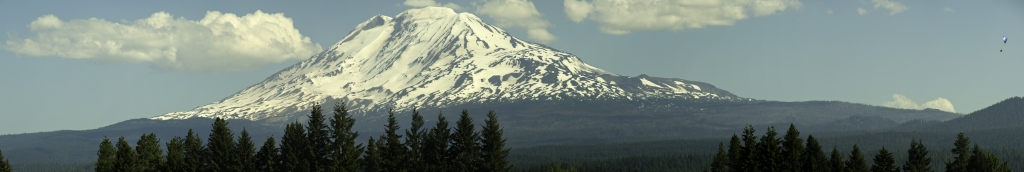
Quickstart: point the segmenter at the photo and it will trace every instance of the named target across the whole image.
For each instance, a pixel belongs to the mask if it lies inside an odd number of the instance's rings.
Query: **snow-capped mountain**
[[[363,112],[394,108],[398,111],[424,107],[441,108],[469,103],[562,100],[593,100],[680,99],[705,100],[747,100],[705,83],[676,79],[641,76],[635,77],[622,76],[588,65],[575,56],[546,46],[517,39],[499,28],[485,23],[481,19],[470,13],[456,13],[451,9],[439,7],[429,7],[405,11],[395,17],[377,15],[360,24],[342,40],[319,54],[283,70],[263,81],[222,100],[187,111],[170,113],[152,118],[164,120],[197,117],[257,120],[289,114],[307,109],[310,105],[331,100],[345,101],[352,111]]]

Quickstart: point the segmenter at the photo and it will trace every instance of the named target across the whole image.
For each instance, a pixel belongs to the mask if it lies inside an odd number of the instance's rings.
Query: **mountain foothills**
[[[358,142],[383,133],[389,112],[395,113],[398,123],[408,124],[414,109],[428,117],[439,115],[453,119],[455,113],[466,109],[472,118],[485,119],[485,112],[493,110],[501,122],[513,157],[523,157],[517,151],[530,152],[532,145],[619,144],[663,140],[723,139],[749,125],[755,128],[794,125],[809,133],[830,133],[827,138],[861,137],[864,133],[879,131],[912,131],[922,133],[970,129],[998,130],[1023,126],[1010,120],[1021,118],[1019,104],[1014,107],[992,107],[967,115],[934,110],[910,110],[834,101],[783,102],[743,98],[707,83],[681,79],[646,76],[622,76],[586,64],[579,57],[542,45],[521,40],[469,13],[457,13],[448,8],[428,7],[409,10],[392,17],[377,15],[360,24],[340,41],[322,52],[283,70],[222,100],[187,111],[169,113],[146,119],[133,119],[97,129],[80,131],[58,131],[0,136],[0,149],[14,164],[47,163],[81,163],[95,160],[97,147],[104,137],[125,136],[128,143],[135,143],[139,135],[153,133],[161,140],[169,140],[192,128],[200,136],[208,135],[214,118],[225,118],[233,131],[245,130],[261,145],[261,138],[281,136],[286,125],[295,121],[306,121],[311,105],[345,103],[356,121],[352,129],[361,133]],[[997,111],[1006,118],[982,117],[1003,120],[991,126],[974,117],[989,116]],[[978,143],[986,143],[987,136],[975,136]],[[996,105],[1022,101],[1017,97]],[[689,153],[709,154],[713,148]],[[868,143],[862,146],[874,149]]]

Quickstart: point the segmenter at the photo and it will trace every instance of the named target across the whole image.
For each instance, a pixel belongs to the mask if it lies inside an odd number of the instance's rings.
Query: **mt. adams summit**
[[[352,112],[381,112],[388,109],[401,111],[425,107],[444,108],[473,103],[561,100],[615,100],[660,99],[723,100],[747,100],[705,83],[676,79],[641,76],[630,77],[614,74],[586,64],[574,55],[556,50],[546,46],[517,39],[497,27],[485,23],[471,13],[456,13],[451,9],[440,7],[427,7],[405,11],[394,18],[378,15],[360,24],[343,39],[326,50],[279,72],[256,84],[222,100],[187,111],[170,113],[152,118],[162,120],[198,117],[257,120],[291,114],[307,110],[311,105],[329,100],[345,101]]]

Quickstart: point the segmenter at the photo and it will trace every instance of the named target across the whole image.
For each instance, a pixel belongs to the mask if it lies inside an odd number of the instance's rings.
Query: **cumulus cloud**
[[[771,15],[789,9],[803,6],[798,0],[688,0],[684,1],[676,0],[564,0],[564,10],[568,18],[576,22],[580,22],[587,19],[597,22],[602,32],[616,35],[627,34],[633,31],[642,30],[679,30],[695,28],[702,28],[706,26],[725,26],[732,25],[737,21],[752,17]]]
[[[279,13],[270,14],[259,11],[240,17],[234,14],[209,11],[203,19],[196,21],[179,18],[175,18],[166,12],[157,12],[147,18],[125,23],[116,23],[94,18],[64,21],[53,15],[43,15],[28,25],[35,37],[20,39],[12,37],[6,42],[5,48],[19,55],[38,56],[53,56],[76,59],[88,59],[119,62],[148,63],[158,68],[189,72],[215,72],[253,69],[266,64],[277,63],[293,59],[304,59],[322,50],[320,45],[311,43],[309,38],[303,36],[293,26],[292,20]]]
[[[414,7],[426,7],[430,6],[439,7],[447,7],[457,11],[461,11],[462,7],[459,5],[453,3],[449,3],[441,4],[433,0],[406,0],[403,4],[407,6]]]
[[[558,39],[546,29],[551,25],[547,20],[542,19],[542,14],[536,8],[532,2],[528,0],[486,0],[482,5],[474,4],[477,8],[476,13],[486,15],[495,20],[495,24],[500,27],[519,27],[527,30],[527,37],[532,40],[542,43],[550,43]]]
[[[908,7],[900,3],[891,1],[889,0],[873,0],[871,1],[875,4],[874,7],[875,9],[884,8],[890,11],[890,15],[894,15],[901,12],[908,10]]]
[[[866,10],[862,8],[857,8],[857,11],[859,15],[863,15],[867,14],[867,10]]]
[[[883,106],[892,108],[907,109],[915,109],[919,110],[928,108],[941,110],[948,112],[956,112],[951,102],[947,99],[940,97],[934,100],[925,103],[920,105],[915,102],[907,97],[903,95],[897,94],[893,94],[893,101],[884,103]]]

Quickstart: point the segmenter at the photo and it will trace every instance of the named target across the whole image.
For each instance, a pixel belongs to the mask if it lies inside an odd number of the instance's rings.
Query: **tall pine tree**
[[[845,170],[845,166],[843,163],[844,161],[837,148],[835,147],[834,147],[831,153],[828,165],[828,168],[830,172],[842,172]]]
[[[248,172],[255,171],[255,146],[249,134],[245,128],[243,128],[242,132],[241,132],[236,145],[235,150],[238,157],[237,161],[238,165],[237,169],[241,171]]]
[[[884,147],[878,153],[873,159],[874,163],[871,167],[871,172],[899,172],[899,168],[895,166],[895,161],[890,152]]]
[[[113,145],[108,138],[105,137],[101,143],[99,149],[97,153],[98,157],[96,164],[95,171],[98,172],[113,172],[115,168],[116,157],[117,149]],[[0,156],[0,162],[4,159]],[[8,165],[6,168],[10,168]]]
[[[777,137],[777,133],[773,127],[769,127],[765,134],[758,143],[758,149],[756,150],[758,166],[757,171],[767,172],[776,171],[787,171],[783,165],[782,149],[780,146],[780,141]]]
[[[408,148],[407,156],[406,169],[416,169],[420,168],[424,166],[423,143],[425,132],[423,129],[424,121],[418,110],[413,109],[411,127],[405,131],[406,135],[406,139],[405,144]]]
[[[198,133],[194,133],[190,128],[184,142],[185,149],[184,150],[185,154],[184,158],[185,160],[184,167],[184,171],[191,172],[205,171],[205,166],[203,163],[204,155],[205,155],[203,147],[202,139],[199,137]]]
[[[744,128],[742,138],[744,145],[740,154],[740,159],[739,164],[737,170],[743,172],[748,172],[757,171],[757,152],[758,148],[757,136],[754,135],[755,129],[750,125]]]
[[[848,172],[865,172],[869,171],[869,169],[861,151],[858,146],[859,145],[854,144],[853,149],[850,155],[849,154],[849,158],[845,163],[845,171]]]
[[[309,166],[309,169],[314,172],[319,171],[326,171],[332,162],[329,158],[330,153],[329,150],[330,140],[328,130],[328,126],[325,125],[325,117],[322,112],[321,104],[314,104],[311,108],[306,127],[307,148],[310,152],[304,157]]]
[[[812,135],[808,135],[806,146],[800,158],[801,162],[801,166],[800,171],[810,172],[814,172],[829,171],[828,161],[822,148],[817,141]]]
[[[227,127],[228,123],[223,119],[218,117],[212,125],[211,133],[208,138],[208,142],[205,151],[205,164],[209,171],[237,171],[238,164],[237,162],[238,156],[234,152],[235,144],[234,137],[232,131]]]
[[[729,158],[726,165],[727,165],[729,170],[732,171],[737,171],[739,170],[739,166],[741,166],[741,148],[742,150],[741,142],[739,138],[735,133],[730,140],[729,144],[728,157]]]
[[[383,171],[394,172],[403,172],[407,171],[405,164],[407,159],[406,153],[407,151],[406,146],[402,144],[401,139],[402,136],[397,133],[400,129],[400,127],[395,117],[393,112],[389,110],[388,123],[385,127],[385,133],[380,139],[383,144],[378,146],[383,160],[381,168]]]
[[[503,136],[503,129],[500,125],[497,117],[493,110],[487,114],[488,118],[485,120],[485,124],[482,129],[480,140],[481,144],[481,164],[478,171],[503,172],[511,171],[512,166],[509,163],[506,158],[509,154],[510,149],[505,148],[505,144],[506,140]]]
[[[0,172],[10,172],[14,169],[13,168],[10,164],[9,160],[3,157],[2,151],[0,151]],[[106,140],[109,145],[109,141],[105,139],[105,142]],[[97,167],[97,171],[99,171],[98,169]]]
[[[330,131],[332,140],[329,151],[333,161],[331,170],[336,171],[361,171],[361,166],[360,157],[363,153],[363,148],[361,144],[356,145],[355,140],[359,135],[357,131],[351,131],[355,121],[349,114],[347,109],[342,101],[339,101],[335,106],[333,110],[333,115],[330,121]]]
[[[366,153],[362,159],[363,161],[362,167],[364,172],[380,172],[384,171],[382,168],[382,159],[380,151],[377,149],[381,146],[378,146],[380,142],[376,141],[371,137],[367,144],[367,148]]]
[[[255,160],[254,165],[255,171],[260,172],[274,172],[277,165],[278,150],[276,146],[276,143],[273,137],[268,137],[261,148],[256,154],[254,160]]]
[[[800,157],[804,150],[803,140],[800,137],[800,133],[795,127],[792,123],[786,133],[783,137],[782,146],[782,163],[783,171],[797,171],[801,169],[801,162]]]
[[[958,134],[957,139],[954,143],[955,148],[951,150],[955,157],[953,161],[946,163],[946,172],[968,172],[967,166],[969,161],[971,152],[969,147],[970,143],[969,139],[962,132]]]
[[[158,171],[163,162],[163,157],[161,148],[159,144],[160,140],[156,136],[155,134],[152,133],[148,134],[143,134],[138,141],[136,145],[136,152],[138,160],[138,169],[145,172]]]
[[[445,172],[449,171],[449,141],[451,135],[446,118],[440,113],[438,115],[438,120],[435,126],[429,130],[425,140],[423,153],[424,155],[424,162],[425,166],[422,171],[429,172]]]
[[[729,163],[728,160],[728,156],[725,150],[723,143],[720,143],[718,150],[718,151],[714,157],[711,166],[711,172],[728,172],[729,170],[727,164]]]
[[[167,172],[178,171],[188,171],[184,169],[185,165],[185,142],[183,138],[176,136],[165,144],[167,148],[167,154],[166,159],[163,166],[161,167],[161,171]]]
[[[464,109],[459,119],[456,124],[456,128],[453,134],[452,142],[450,150],[453,162],[451,171],[476,171],[478,166],[477,166],[479,159],[479,144],[476,139],[478,138],[479,134],[475,130],[472,118],[468,115],[468,111]]]
[[[311,171],[309,164],[305,161],[307,155],[311,152],[308,148],[308,141],[305,137],[305,129],[302,124],[297,122],[286,125],[285,132],[281,139],[279,166],[275,170],[282,171]]]
[[[125,140],[123,136],[119,138],[119,139],[116,145],[117,149],[116,155],[117,159],[115,162],[115,171],[140,171],[138,167],[139,165],[136,152],[129,143]]]
[[[904,172],[933,172],[930,166],[931,162],[931,159],[928,155],[928,151],[921,141],[916,140],[912,140],[910,148],[908,150],[908,159],[905,163],[902,168]]]
[[[1011,171],[1006,162],[1000,161],[998,157],[991,153],[986,151],[982,151],[977,144],[975,144],[966,169],[978,172],[1007,172]]]

